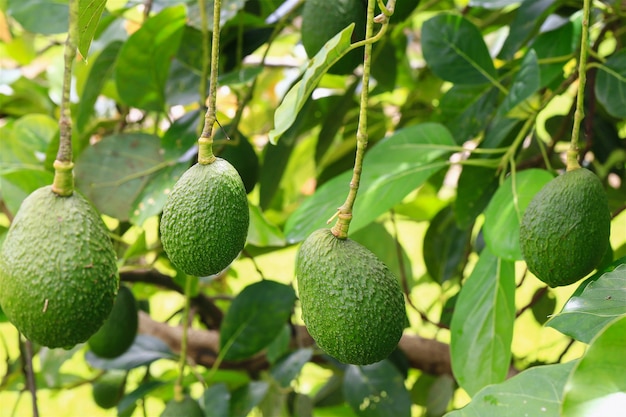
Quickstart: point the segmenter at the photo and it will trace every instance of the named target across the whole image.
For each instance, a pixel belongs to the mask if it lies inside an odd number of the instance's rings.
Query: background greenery
[[[350,42],[350,28],[329,43],[331,53],[321,53],[305,73],[309,59],[301,44],[302,2],[223,0],[218,115],[224,129],[214,149],[239,169],[249,192],[251,224],[246,248],[230,269],[216,277],[189,278],[174,270],[160,247],[157,218],[176,179],[194,162],[198,126],[204,111],[199,88],[203,61],[198,5],[193,1],[80,1],[80,60],[75,64],[72,106],[77,185],[103,215],[114,239],[122,278],[149,313],[140,316],[140,334],[127,354],[109,362],[96,357],[82,344],[69,351],[34,348],[37,396],[42,415],[157,415],[173,394],[184,281],[194,278],[189,360],[195,364],[183,382],[209,415],[322,416],[515,416],[606,416],[623,404],[626,295],[626,124],[626,8],[620,0],[593,1],[585,110],[580,137],[584,165],[595,172],[605,184],[613,214],[611,248],[599,272],[582,284],[550,290],[525,270],[518,244],[519,217],[534,194],[564,167],[563,156],[570,139],[577,82],[576,62],[580,43],[582,1],[550,0],[399,1],[387,33],[374,47],[368,133],[370,142],[350,237],[366,245],[394,270],[406,294],[409,323],[398,350],[390,359],[368,367],[344,366],[315,349],[302,324],[292,288],[295,255],[299,242],[329,219],[345,198],[355,151],[360,68],[343,75],[326,74],[335,53],[342,53]],[[1,0],[0,17],[0,240],[26,194],[52,181],[52,163],[57,149],[63,46],[67,24],[66,0]],[[24,371],[24,345],[13,326],[0,314],[0,415],[30,415],[31,407]],[[116,409],[100,410],[91,399],[91,382],[115,368],[129,371],[124,396]]]

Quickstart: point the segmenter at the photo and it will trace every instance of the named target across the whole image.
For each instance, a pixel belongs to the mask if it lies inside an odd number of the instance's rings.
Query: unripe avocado
[[[366,7],[361,0],[307,0],[304,4],[302,15],[302,24],[301,31],[302,43],[308,56],[312,57],[323,47],[325,43],[349,25],[355,23],[351,43],[364,39],[365,35]],[[350,52],[331,67],[329,72],[335,74],[349,74],[363,61],[363,47]]]
[[[100,329],[93,335],[89,338],[88,343],[90,350],[99,357],[106,358],[114,358],[119,356],[125,352],[132,344],[136,336],[138,328],[138,308],[137,303],[130,289],[124,286],[120,286],[113,308],[109,316]]]
[[[391,272],[370,250],[350,239],[339,239],[328,229],[319,229],[311,234],[301,245],[296,259],[296,272],[303,319],[309,332],[320,348],[341,362],[362,365],[374,363],[386,358],[396,347],[402,335],[405,321],[404,297],[397,280]]]
[[[119,402],[124,394],[126,381],[126,372],[119,370],[112,370],[99,377],[92,385],[92,394],[95,402],[100,408],[107,409],[115,407]]]
[[[10,227],[0,253],[0,304],[9,319],[25,337],[34,342],[52,348],[60,347],[68,348],[85,341],[100,328],[112,309],[119,282],[117,274],[116,257],[106,228],[100,217],[83,196],[76,192],[65,198],[54,193],[50,185],[35,191],[24,200]]]
[[[184,173],[175,185],[164,207],[160,227],[162,244],[172,263],[188,275],[205,276],[217,274],[231,264],[245,245],[249,223],[249,212],[246,192],[240,176],[230,163],[217,157],[214,162],[206,165],[196,164]]]
[[[190,397],[191,396],[186,395],[183,400],[179,402],[174,399],[168,401],[164,410],[161,415],[161,417],[204,417],[204,413],[198,402]]]
[[[535,196],[527,207],[520,225],[520,247],[529,270],[542,281],[552,287],[572,284],[584,277],[598,265],[606,251],[608,246],[610,230],[610,215],[607,196],[598,177],[587,169],[579,168],[565,173],[548,182]]]

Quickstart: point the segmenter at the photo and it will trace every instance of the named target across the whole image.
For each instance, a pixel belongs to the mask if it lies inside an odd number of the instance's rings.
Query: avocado
[[[95,402],[100,408],[107,409],[115,407],[121,399],[124,393],[126,381],[126,371],[118,370],[109,371],[92,383],[92,394]]]
[[[307,54],[311,59],[323,47],[325,43],[352,23],[355,23],[351,40],[352,44],[365,38],[366,14],[366,7],[361,0],[336,0],[332,1],[322,0],[307,0],[304,4],[302,13],[301,40]],[[359,48],[349,52],[329,69],[329,73],[342,75],[351,73],[363,60],[364,48]]]
[[[353,240],[336,238],[329,229],[319,229],[306,238],[298,252],[296,262],[296,272],[303,319],[310,334],[322,350],[344,363],[362,365],[374,363],[386,358],[396,347],[401,337],[406,319],[403,293],[395,276],[370,250]]]
[[[120,286],[118,293],[111,312],[107,319],[99,330],[88,339],[88,344],[91,351],[98,356],[104,358],[114,358],[119,356],[125,352],[133,343],[138,330],[138,308],[137,303],[130,289],[124,286]]]
[[[160,416],[163,417],[204,417],[204,413],[198,402],[186,394],[181,402],[177,401],[174,399],[168,401],[164,410]]]
[[[7,317],[27,339],[50,348],[68,348],[85,341],[100,328],[112,309],[119,282],[117,272],[116,257],[107,229],[99,215],[84,197],[77,192],[65,197],[55,194],[50,185],[34,191],[23,201],[10,227],[0,253],[0,303]]]
[[[249,223],[249,213],[247,197],[243,182],[235,168],[222,158],[217,158],[214,162],[207,164],[196,164],[184,173],[173,188],[164,207],[160,226],[162,246],[173,264],[188,275],[205,276],[217,274],[231,264],[245,245]]]
[[[569,285],[579,280],[596,268],[601,261],[608,247],[610,231],[610,215],[607,196],[601,182],[597,176],[585,168],[578,168],[564,173],[550,181],[534,196],[524,212],[520,226],[520,247],[528,268],[535,276],[551,287]]]

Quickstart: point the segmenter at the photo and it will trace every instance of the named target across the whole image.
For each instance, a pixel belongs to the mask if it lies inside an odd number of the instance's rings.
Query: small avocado
[[[204,413],[198,402],[186,394],[181,402],[177,401],[174,399],[168,401],[165,408],[160,416],[163,417],[204,417]]]
[[[87,200],[77,192],[65,197],[55,194],[49,185],[35,191],[24,200],[11,224],[4,243],[0,249],[0,303],[7,317],[27,339],[50,348],[68,348],[85,341],[100,328],[112,309],[119,284],[115,254],[107,229],[99,215]]]
[[[138,308],[137,303],[130,289],[125,286],[120,286],[113,308],[109,316],[100,329],[93,335],[89,338],[88,343],[90,350],[99,357],[106,358],[114,358],[119,356],[125,352],[132,344],[136,336],[138,329]]]
[[[296,272],[303,319],[309,332],[320,348],[341,362],[360,365],[370,364],[386,358],[396,347],[402,335],[406,319],[403,293],[395,276],[369,249],[350,239],[340,239],[333,235],[330,229],[319,229],[311,234],[302,244],[298,252],[296,262]]]
[[[235,168],[224,159],[216,158],[215,162],[205,165],[197,163],[184,173],[175,185],[164,207],[160,227],[162,244],[172,263],[187,274],[201,277],[217,274],[230,265],[244,247],[246,241],[249,223],[249,213],[247,195],[241,178]]]
[[[520,247],[528,268],[536,277],[551,287],[569,285],[581,279],[598,266],[608,247],[610,231],[610,215],[607,196],[601,182],[597,176],[585,168],[578,168],[564,173],[547,183],[533,198],[524,212],[520,226]]]
[[[100,408],[107,409],[115,407],[121,399],[124,393],[126,381],[126,372],[119,370],[110,370],[92,383],[92,394],[95,402]]]

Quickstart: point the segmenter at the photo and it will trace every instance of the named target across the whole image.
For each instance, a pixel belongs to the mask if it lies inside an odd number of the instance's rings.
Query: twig
[[[32,364],[33,360],[33,352],[32,343],[30,340],[26,340],[24,346],[25,359],[25,363],[26,381],[28,389],[31,395],[32,401],[33,417],[38,417],[39,415],[38,407],[37,402],[37,390],[35,377]]]
[[[544,295],[548,290],[548,286],[546,286],[541,288],[537,291],[535,293],[527,305],[526,305],[519,310],[518,310],[516,314],[516,318],[518,317],[538,302]]]
[[[570,338],[570,340],[565,348],[559,356],[556,362],[557,363],[561,363],[561,362],[566,354],[570,349],[573,345],[576,339]]]

